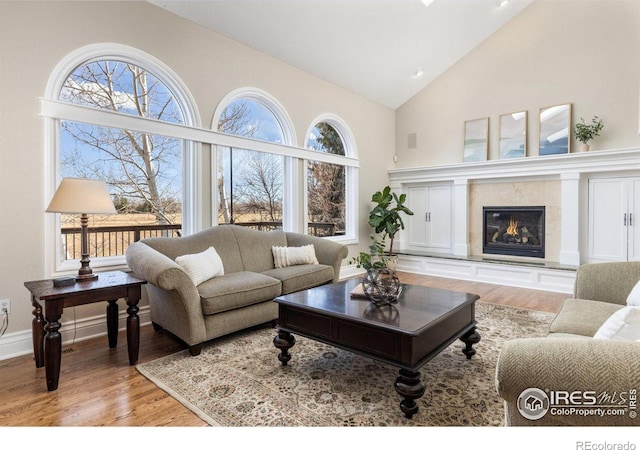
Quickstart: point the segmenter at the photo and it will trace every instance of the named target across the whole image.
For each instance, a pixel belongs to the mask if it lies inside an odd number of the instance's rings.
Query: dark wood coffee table
[[[462,350],[468,360],[477,352],[471,347],[481,340],[476,330],[475,305],[478,295],[404,284],[402,293],[397,303],[378,307],[366,299],[351,299],[350,292],[362,280],[348,280],[278,297],[274,301],[279,304],[278,333],[273,342],[280,351],[278,358],[284,366],[291,358],[289,351],[295,344],[293,333],[338,347],[400,368],[394,389],[403,397],[399,407],[408,419],[418,411],[416,401],[426,392],[418,369],[458,338],[466,344]]]

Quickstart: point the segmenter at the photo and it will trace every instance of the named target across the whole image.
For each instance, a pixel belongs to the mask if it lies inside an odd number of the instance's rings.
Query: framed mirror
[[[540,109],[539,121],[540,125],[539,144],[539,156],[559,154],[565,154],[570,152],[571,110],[571,104],[563,104]]]
[[[465,121],[464,153],[463,162],[485,161],[487,160],[488,148],[488,141],[489,117],[473,120]]]
[[[501,115],[499,123],[499,137],[500,159],[520,158],[526,156],[527,130],[527,111],[522,111]]]

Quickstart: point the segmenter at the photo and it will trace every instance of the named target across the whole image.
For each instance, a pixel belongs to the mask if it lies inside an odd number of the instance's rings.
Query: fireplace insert
[[[490,254],[544,258],[545,254],[545,206],[534,206],[516,207],[508,206],[506,207],[483,207],[483,253]]]

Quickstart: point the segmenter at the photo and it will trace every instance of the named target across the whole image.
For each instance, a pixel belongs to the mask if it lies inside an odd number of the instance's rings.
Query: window
[[[307,225],[310,234],[325,236],[347,236],[354,237],[356,233],[356,212],[354,208],[357,188],[355,168],[348,165],[338,159],[338,163],[307,160],[306,167],[307,193]],[[350,131],[340,119],[334,116],[326,115],[316,120],[307,136],[307,148],[320,153],[343,156],[351,156],[350,153],[354,153]]]
[[[184,169],[192,166],[193,142],[163,133],[163,126],[194,124],[194,110],[184,100],[189,97],[167,68],[153,58],[134,49],[118,46],[120,53],[104,52],[104,46],[93,46],[70,55],[54,73],[47,91],[59,102],[54,105],[54,138],[50,150],[53,163],[52,189],[65,177],[80,177],[103,180],[107,183],[118,214],[111,216],[90,215],[90,257],[94,267],[123,263],[125,250],[133,241],[155,235],[179,236],[192,216],[184,213],[185,202],[191,210],[194,176]],[[79,232],[79,218],[75,215],[62,214],[55,222],[53,236],[57,247],[53,272],[69,270],[80,257]],[[141,130],[138,119],[151,122],[156,131]]]
[[[229,137],[220,136],[218,140],[233,144],[218,145],[213,172],[217,174],[216,192],[214,196],[215,223],[233,223],[265,230],[278,228],[336,239],[346,243],[357,243],[357,169],[359,165],[356,156],[355,142],[349,129],[340,118],[329,114],[318,117],[307,133],[305,148],[295,147],[295,136],[291,123],[282,106],[266,93],[252,88],[243,88],[229,94],[220,104],[213,121],[213,128]]]
[[[345,167],[341,165],[314,161],[307,161],[307,197],[308,225],[310,234],[330,236],[345,234],[346,214],[345,210],[346,202],[346,191]],[[335,128],[328,123],[322,122],[315,125],[309,136],[307,147],[320,152],[329,153],[344,156],[345,152],[342,138]]]
[[[164,136],[62,120],[60,124],[60,176],[100,179],[107,182],[118,212],[116,216],[93,217],[93,228],[117,227],[121,230],[104,234],[100,240],[96,233],[91,241],[92,257],[122,255],[133,235],[133,227],[144,227],[144,235],[162,230],[154,226],[175,225],[174,232],[179,233],[182,220],[182,140]],[[169,122],[183,123],[183,115],[173,96],[164,84],[139,66],[119,61],[99,60],[79,66],[66,80],[60,94],[60,100],[92,107]],[[78,215],[62,215],[62,234],[68,236],[66,228],[78,229]],[[65,256],[70,259],[79,259],[79,252],[65,240]]]
[[[278,154],[220,145],[217,149],[217,223],[232,223],[264,230],[279,229],[283,228],[283,209],[285,157]],[[239,90],[228,96],[215,127],[220,132],[254,140],[282,144],[290,143],[292,134],[289,122],[280,106],[266,94],[255,90]]]

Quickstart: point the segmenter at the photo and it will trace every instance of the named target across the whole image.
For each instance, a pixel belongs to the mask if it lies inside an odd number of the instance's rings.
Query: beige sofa
[[[640,418],[634,417],[640,410],[640,404],[633,405],[633,398],[640,390],[640,343],[629,341],[594,339],[594,335],[613,313],[626,306],[626,298],[640,278],[640,262],[585,264],[577,269],[573,298],[567,299],[561,310],[551,324],[548,336],[543,338],[516,339],[508,342],[502,348],[497,362],[496,377],[497,392],[504,401],[506,425],[535,425],[539,426],[570,425],[583,426],[640,425]],[[572,411],[566,408],[556,409],[553,415],[550,409],[541,418],[532,418],[526,409],[527,419],[519,410],[518,399],[526,389],[529,394],[531,388],[536,388],[557,399],[548,404],[565,404],[577,407]],[[617,405],[627,409],[623,415],[611,415],[602,407],[603,415],[586,415],[593,411],[594,396],[597,404]],[[562,391],[573,393],[574,398],[570,401],[559,400],[564,395]],[[609,402],[603,402],[603,392],[612,397]],[[527,402],[526,393],[520,401]]]
[[[278,313],[277,304],[272,301],[277,296],[333,282],[338,280],[342,261],[347,255],[346,246],[326,239],[282,231],[263,232],[235,225],[219,225],[187,237],[173,238],[163,237],[149,238],[135,243],[127,249],[126,258],[128,265],[136,275],[148,281],[146,286],[150,309],[151,320],[156,330],[165,329],[186,343],[192,355],[200,354],[202,342],[242,329],[275,320]],[[208,249],[213,246],[219,255],[224,267],[224,275],[214,277],[196,286],[184,268],[176,262],[176,258],[183,255],[195,255]],[[318,264],[302,264],[275,268],[272,247],[300,247],[313,244]]]

